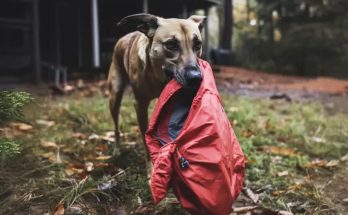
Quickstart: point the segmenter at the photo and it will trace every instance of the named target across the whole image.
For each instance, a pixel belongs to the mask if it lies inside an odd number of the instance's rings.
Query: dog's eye
[[[199,51],[200,50],[202,46],[202,42],[198,40],[194,42],[193,48],[195,51]]]
[[[177,41],[171,40],[164,43],[165,48],[171,51],[177,51],[179,50],[179,46]]]

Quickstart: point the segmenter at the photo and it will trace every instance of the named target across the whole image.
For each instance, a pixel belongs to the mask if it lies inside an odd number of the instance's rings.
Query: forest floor
[[[23,121],[11,122],[0,128],[1,134],[16,141],[21,144],[21,153],[13,157],[3,158],[0,168],[0,214],[186,214],[169,192],[169,197],[156,206],[152,206],[144,162],[144,153],[133,107],[133,96],[128,88],[121,109],[121,127],[122,134],[121,155],[116,158],[111,158],[111,145],[114,141],[112,121],[109,114],[105,81],[98,81],[87,83],[79,81],[72,85],[74,90],[64,95],[52,95],[46,87],[31,89],[35,96],[35,102],[26,109]],[[247,165],[244,190],[234,205],[236,214],[348,214],[348,120],[347,81],[324,78],[313,79],[264,74],[233,68],[220,68],[220,72],[216,74],[216,79],[223,98],[225,109],[238,137],[247,159]]]

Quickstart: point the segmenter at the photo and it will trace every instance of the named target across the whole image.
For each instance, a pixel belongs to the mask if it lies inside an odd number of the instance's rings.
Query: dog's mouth
[[[202,74],[200,70],[195,67],[190,67],[192,66],[186,67],[183,71],[179,71],[175,65],[171,65],[167,66],[164,66],[163,69],[166,75],[168,81],[174,78],[174,79],[184,87],[187,88],[198,88],[202,80]]]

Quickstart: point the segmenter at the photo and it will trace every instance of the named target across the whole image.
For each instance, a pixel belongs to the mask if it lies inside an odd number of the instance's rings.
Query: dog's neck
[[[141,69],[146,72],[142,73],[145,75],[149,73],[147,72],[151,73],[151,78],[155,78],[157,81],[161,82],[166,83],[166,77],[164,72],[162,69],[161,65],[157,64],[151,60],[150,54],[152,43],[152,38],[148,38],[147,36],[143,35],[139,38],[138,44],[138,48],[139,52],[138,51],[138,56],[142,63],[141,67],[143,67]]]

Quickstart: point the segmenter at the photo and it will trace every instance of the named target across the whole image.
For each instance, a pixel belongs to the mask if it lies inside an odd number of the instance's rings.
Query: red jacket
[[[162,135],[168,123],[168,110],[173,109],[170,105],[173,97],[178,93],[182,86],[174,80],[170,81],[163,90],[157,102],[146,133],[146,141],[151,157],[153,164],[153,168],[151,176],[151,190],[154,203],[161,201],[165,196],[169,186],[173,187],[174,193],[184,208],[193,214],[225,215],[231,213],[233,201],[236,199],[242,188],[244,172],[244,156],[228,119],[223,109],[220,97],[216,87],[212,71],[210,65],[201,59],[199,62],[203,77],[201,84],[192,102],[192,104],[182,128],[174,140]],[[167,144],[161,145],[162,141],[159,138],[167,140]]]

